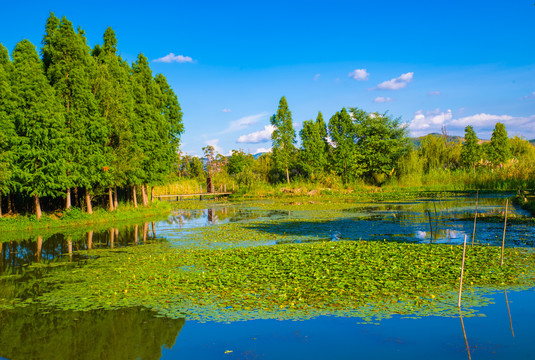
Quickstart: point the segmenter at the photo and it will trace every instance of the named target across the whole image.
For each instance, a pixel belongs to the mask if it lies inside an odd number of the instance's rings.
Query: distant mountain
[[[266,153],[264,152],[259,152],[261,153],[257,153],[253,155],[253,156],[255,160],[262,156],[262,155]]]
[[[535,146],[535,139],[531,140],[529,140],[530,143]]]

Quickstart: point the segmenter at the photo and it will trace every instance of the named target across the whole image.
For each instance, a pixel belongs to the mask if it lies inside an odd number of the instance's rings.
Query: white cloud
[[[193,63],[194,61],[191,57],[187,56],[180,55],[176,55],[173,53],[169,53],[169,54],[163,57],[153,60],[153,62],[170,63],[176,62],[177,63]]]
[[[368,80],[369,74],[366,69],[355,69],[355,70],[349,73],[348,76],[358,81],[363,81]]]
[[[209,139],[211,140],[206,140],[205,143],[207,145],[213,146],[215,151],[220,154],[223,154],[223,149],[218,145],[220,140],[218,139]]]
[[[320,78],[320,74],[319,73],[315,75],[313,79],[316,81],[317,80]]]
[[[225,108],[223,110],[222,108],[222,112],[226,113],[230,113],[231,111],[231,109]]]
[[[535,115],[524,117],[513,116],[504,114],[498,115],[483,113],[457,118],[453,118],[451,110],[447,110],[446,112],[436,109],[425,113],[421,110],[415,112],[413,119],[409,123],[409,127],[412,136],[422,136],[431,133],[440,133],[442,126],[446,126],[449,134],[463,135],[465,127],[469,125],[474,127],[479,138],[484,139],[489,139],[492,133],[493,128],[497,122],[503,123],[506,127],[510,138],[516,135],[531,139],[535,138]]]
[[[271,135],[275,129],[275,126],[271,125],[266,125],[263,130],[240,136],[237,140],[238,143],[259,143],[269,141],[271,140]]]
[[[464,117],[451,121],[451,125],[458,127],[463,128],[469,125],[480,127],[494,126],[496,122],[500,122],[504,123],[509,121],[513,119],[513,117],[508,115],[494,115],[483,113],[479,113],[481,114],[477,114],[470,116]],[[521,119],[520,117],[516,119]]]
[[[524,100],[525,99],[535,98],[535,91],[530,94],[526,96],[524,96]]]
[[[389,97],[377,97],[374,99],[374,103],[383,103],[390,102],[393,100]]]
[[[255,150],[254,154],[263,153],[267,153],[272,151],[272,148],[268,148],[260,147]]]
[[[452,119],[452,112],[449,108],[446,112],[441,112],[438,108],[433,111],[428,111],[424,114],[422,110],[416,111],[413,118],[409,123],[409,128],[413,136],[420,136],[425,135],[429,133],[435,132],[439,132],[442,126]]]
[[[376,89],[385,90],[398,90],[403,88],[406,87],[407,83],[411,82],[414,74],[413,72],[410,72],[403,74],[397,78],[392,79],[387,81],[385,81],[377,85]]]
[[[259,122],[260,119],[268,115],[267,113],[261,113],[259,114],[251,115],[243,117],[237,120],[231,121],[226,129],[221,132],[220,133],[220,134],[224,134],[233,132],[241,130],[255,124]]]
[[[428,94],[428,95],[433,96],[437,96],[441,94],[441,92],[439,91],[430,91]]]

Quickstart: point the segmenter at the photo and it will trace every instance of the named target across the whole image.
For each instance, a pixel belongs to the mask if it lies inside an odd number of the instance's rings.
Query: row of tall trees
[[[37,217],[41,216],[40,198],[64,199],[65,209],[72,207],[72,194],[84,193],[86,211],[92,212],[91,197],[106,194],[109,210],[118,207],[118,188],[129,189],[132,199],[137,207],[136,186],[140,186],[144,205],[148,204],[148,186],[163,183],[177,161],[180,136],[183,131],[182,112],[176,96],[163,75],[153,75],[146,57],[141,53],[131,66],[118,53],[116,36],[111,28],[106,29],[102,44],[89,49],[83,29],[75,30],[71,22],[64,17],[60,20],[52,13],[46,23],[40,58],[34,45],[26,39],[18,43],[12,53],[12,61],[6,48],[0,45],[0,181],[0,202],[4,194],[8,199],[7,209],[11,211],[14,195],[24,204],[31,197]]]
[[[276,172],[283,172],[288,183],[290,182],[289,170],[292,166],[297,172],[302,173],[305,177],[314,178],[323,173],[333,172],[342,178],[345,183],[362,177],[379,181],[386,176],[393,174],[397,160],[409,150],[409,143],[406,126],[402,125],[398,119],[394,119],[387,114],[368,113],[358,108],[343,109],[332,116],[327,124],[324,120],[321,111],[315,120],[306,120],[300,133],[302,148],[296,149],[296,137],[291,115],[286,99],[282,97],[276,114],[272,115],[271,122],[275,127],[272,137],[273,158]]]
[[[469,170],[475,173],[479,168],[491,168],[505,164],[510,159],[535,159],[535,147],[525,140],[517,137],[509,139],[504,124],[496,123],[490,142],[479,140],[472,126],[466,126],[464,138],[433,134],[417,139],[408,139],[407,128],[399,120],[386,114],[370,113],[358,108],[340,109],[326,123],[321,111],[315,120],[305,120],[299,133],[301,148],[296,147],[297,136],[287,101],[282,97],[276,113],[271,117],[271,123],[275,128],[272,137],[273,151],[256,158],[240,150],[234,150],[228,159],[217,155],[219,181],[227,183],[233,180],[240,184],[249,185],[256,181],[277,182],[290,182],[291,177],[309,180],[331,181],[338,179],[345,183],[363,180],[373,184],[381,184],[389,179],[398,178],[408,175],[422,176],[436,170]],[[182,157],[182,174],[187,177],[201,178],[205,175],[200,158]]]

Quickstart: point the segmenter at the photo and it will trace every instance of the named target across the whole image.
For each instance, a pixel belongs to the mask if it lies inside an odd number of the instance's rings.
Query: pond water
[[[241,315],[235,319],[223,321],[175,316],[170,318],[138,306],[119,306],[112,310],[71,311],[42,305],[33,300],[62,284],[45,281],[47,274],[61,272],[66,278],[102,257],[119,256],[122,250],[160,245],[177,249],[221,249],[256,246],[280,246],[284,244],[347,240],[388,241],[429,244],[462,244],[466,234],[469,243],[501,246],[504,224],[505,200],[508,195],[480,194],[478,201],[478,215],[474,240],[475,195],[450,195],[446,197],[400,202],[335,202],[331,203],[264,201],[212,205],[202,210],[182,209],[179,201],[169,216],[124,224],[116,224],[111,228],[90,228],[54,233],[2,234],[0,240],[0,358],[13,359],[312,359],[337,358],[408,359],[433,357],[439,359],[524,359],[535,358],[531,348],[531,329],[535,321],[535,292],[533,288],[475,291],[483,300],[474,305],[467,317],[459,315],[410,317],[393,313],[385,317],[372,319],[324,313],[306,318],[288,318],[282,310],[263,319]],[[505,246],[531,248],[535,243],[535,224],[524,211],[509,204]],[[1,306],[16,302],[25,306]]]

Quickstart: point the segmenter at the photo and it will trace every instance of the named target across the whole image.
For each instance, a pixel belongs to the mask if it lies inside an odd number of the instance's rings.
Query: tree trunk
[[[69,257],[69,261],[72,262],[73,258],[73,250],[72,241],[71,237],[67,237],[68,253]]]
[[[36,216],[38,220],[40,219],[42,215],[39,198],[37,195],[34,195],[34,199],[35,211]]]
[[[155,226],[155,222],[153,220],[152,225],[152,230],[153,238],[156,238]]]
[[[143,244],[145,244],[147,240],[149,226],[148,222],[145,222],[143,226]]]
[[[111,228],[110,231],[110,248],[114,249],[114,238],[115,232],[114,228]]]
[[[151,202],[154,203],[155,199],[155,191],[153,185],[151,188]]]
[[[142,186],[142,196],[143,204],[146,208],[148,205],[147,186],[146,184],[145,184],[143,185]]]
[[[89,231],[88,233],[87,248],[88,250],[92,249],[93,241],[93,231]]]
[[[110,187],[108,192],[109,198],[109,211],[114,211],[114,208],[113,195],[111,187]]]
[[[288,167],[287,166],[286,171],[287,183],[290,184],[289,173]]]
[[[115,186],[114,189],[114,208],[117,209],[118,207],[118,201],[117,186]]]
[[[8,207],[8,214],[13,214],[15,211],[14,202],[10,192],[9,191],[7,195]]]
[[[40,262],[42,254],[42,246],[43,240],[42,236],[37,236],[37,244],[36,257],[36,261],[39,262]]]
[[[136,223],[135,228],[134,240],[136,245],[138,244],[138,229],[139,227]]]
[[[91,202],[91,196],[88,188],[86,188],[85,197],[86,203],[87,213],[92,214],[93,214]]]
[[[136,187],[135,183],[132,187],[132,198],[134,207],[137,208],[138,204],[137,206],[137,196],[136,191]]]
[[[69,187],[66,192],[66,207],[65,205],[66,210],[68,210],[72,207],[71,194],[71,190]]]

